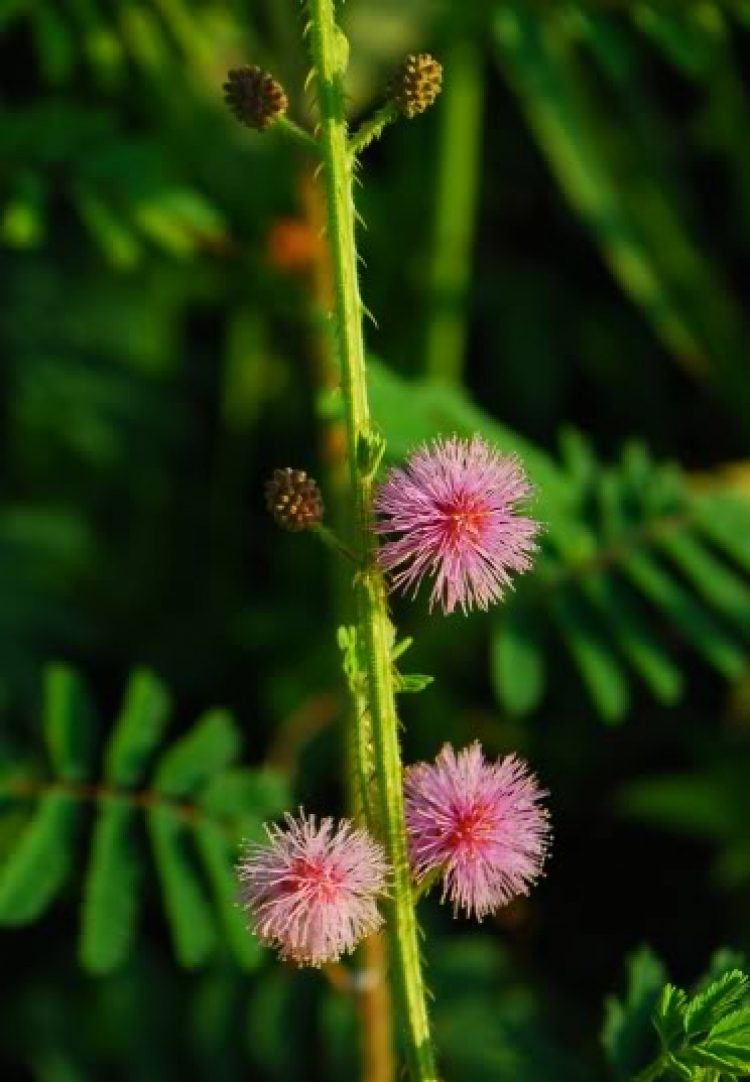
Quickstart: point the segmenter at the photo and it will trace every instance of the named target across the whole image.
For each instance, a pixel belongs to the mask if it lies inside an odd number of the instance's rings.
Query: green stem
[[[434,378],[451,383],[460,383],[465,358],[467,334],[467,304],[477,212],[483,96],[483,78],[481,52],[478,45],[466,39],[457,39],[445,61],[445,85],[440,104],[441,116],[432,261],[429,275],[430,291],[425,351],[427,373]]]
[[[393,673],[391,663],[392,629],[388,618],[385,585],[374,561],[374,542],[370,527],[373,473],[371,450],[377,440],[369,416],[362,318],[363,308],[358,288],[353,191],[353,158],[348,149],[343,78],[347,45],[335,22],[333,0],[308,0],[311,44],[320,116],[319,141],[327,199],[327,217],[334,276],[335,306],[354,513],[354,546],[363,569],[355,578],[358,631],[367,660],[367,681],[381,825],[392,870],[391,922],[392,952],[412,1082],[437,1082],[419,952],[419,941],[407,855],[401,764]]]
[[[351,155],[355,155],[360,152],[381,136],[385,127],[399,118],[399,111],[394,102],[388,102],[371,117],[362,123],[356,132],[350,137],[348,146]]]
[[[357,566],[357,558],[348,546],[337,536],[335,532],[322,524],[317,524],[312,528],[312,532],[332,551],[342,556],[353,565]]]
[[[295,122],[291,120],[288,117],[284,116],[276,119],[274,127],[309,151],[311,151],[317,155],[320,150],[319,145],[315,137],[308,132]]]
[[[419,937],[407,850],[403,790],[403,772],[400,753],[393,672],[390,660],[392,629],[387,613],[387,597],[382,575],[375,569],[362,578],[357,597],[360,627],[364,626],[368,669],[368,687],[381,825],[393,871],[391,932],[398,988],[403,1008],[409,1061],[414,1082],[437,1082],[419,951]]]

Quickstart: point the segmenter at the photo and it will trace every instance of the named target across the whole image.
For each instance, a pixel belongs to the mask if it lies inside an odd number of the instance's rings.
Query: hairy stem
[[[399,113],[395,103],[387,102],[374,115],[364,122],[349,140],[349,148],[350,154],[355,155],[360,152],[381,136],[386,126],[398,119]]]
[[[362,568],[355,581],[358,634],[364,647],[381,828],[393,871],[391,909],[392,954],[410,1069],[414,1082],[437,1082],[432,1049],[407,854],[400,754],[393,674],[390,653],[394,634],[388,618],[385,584],[374,562],[374,542],[369,527],[376,438],[369,416],[362,320],[363,310],[358,288],[353,191],[353,158],[348,149],[343,78],[346,65],[347,44],[335,22],[333,0],[309,0],[311,46],[320,114],[320,143],[327,200],[327,220],[334,275],[335,315],[339,347],[353,510],[354,547]]]
[[[393,1042],[393,1015],[390,986],[388,981],[387,949],[384,932],[366,937],[357,950],[355,971],[352,980],[357,1017],[361,1082],[396,1082],[397,1074]],[[352,679],[349,712],[345,729],[345,767],[350,811],[356,822],[376,833],[370,802],[372,770],[368,703],[363,680]],[[315,380],[323,394],[338,386],[338,366],[329,325],[321,316],[330,311],[334,302],[333,279],[329,245],[317,245],[308,285],[315,314],[310,321]],[[348,518],[349,490],[346,450],[342,419],[321,410],[318,419],[321,457],[326,466],[325,485],[329,515],[338,534]],[[325,201],[319,182],[310,171],[302,179],[300,195],[307,225],[314,237],[323,233],[325,221]],[[342,560],[334,560],[331,565],[333,598],[338,623],[348,625],[353,620],[350,569]]]
[[[275,122],[276,128],[306,149],[318,154],[318,145],[316,139],[308,132],[295,122],[286,117],[278,117]]]

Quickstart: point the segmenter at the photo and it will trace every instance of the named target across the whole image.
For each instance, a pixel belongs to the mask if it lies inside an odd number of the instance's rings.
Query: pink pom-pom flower
[[[425,575],[435,577],[429,608],[439,603],[447,615],[459,605],[465,613],[475,606],[482,609],[499,600],[511,582],[511,572],[522,572],[530,567],[539,523],[517,512],[517,506],[531,497],[534,491],[517,457],[500,453],[485,442],[479,434],[468,439],[438,439],[412,453],[404,468],[393,468],[376,493],[373,506],[380,518],[374,525],[375,533],[399,535],[380,546],[377,559],[383,571],[394,572],[393,588],[416,591]]]
[[[481,919],[520,894],[526,894],[541,873],[549,842],[550,832],[548,814],[540,803],[545,794],[524,762],[512,754],[494,763],[486,761],[478,742],[456,753],[450,745],[444,746],[434,764],[420,763],[408,769],[405,778],[406,818],[411,866],[417,882],[442,874],[444,899],[452,901],[455,913],[460,909]]]
[[[266,826],[267,844],[250,843],[238,865],[242,903],[251,916],[251,929],[265,944],[279,949],[281,956],[302,965],[319,966],[352,951],[361,939],[377,930],[383,922],[377,907],[377,898],[386,888],[388,865],[382,848],[366,831],[357,829],[347,820],[337,823],[331,818],[316,819],[301,812],[298,817],[287,814],[283,825]]]

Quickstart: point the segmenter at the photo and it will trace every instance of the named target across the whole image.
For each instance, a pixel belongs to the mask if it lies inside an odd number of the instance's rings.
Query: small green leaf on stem
[[[382,461],[386,448],[385,436],[378,430],[371,427],[369,431],[359,433],[357,440],[357,464],[361,476],[370,481],[375,477]]]

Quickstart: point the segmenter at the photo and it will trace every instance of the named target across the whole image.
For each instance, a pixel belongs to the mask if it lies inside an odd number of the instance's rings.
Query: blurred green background
[[[258,62],[284,81],[296,120],[310,123],[297,0],[0,0],[0,303],[0,1074],[4,1080],[342,1080],[357,1077],[354,1003],[319,974],[285,968],[246,937],[232,901],[236,843],[289,806],[327,814],[346,807],[342,729],[347,714],[335,627],[346,619],[347,589],[311,538],[280,535],[264,512],[263,482],[277,465],[314,472],[335,515],[341,452],[326,303],[328,263],[311,163],[281,136],[246,131],[225,110],[221,87],[229,67]],[[530,897],[476,927],[430,899],[423,904],[426,956],[443,1071],[448,1082],[626,1079],[649,1059],[650,1029],[643,1005],[667,976],[690,985],[720,948],[748,950],[750,906],[750,331],[746,314],[750,259],[750,2],[350,0],[341,14],[352,47],[348,83],[353,124],[378,103],[389,74],[407,51],[431,50],[445,65],[444,95],[426,116],[396,125],[366,154],[359,199],[364,297],[378,324],[369,326],[373,405],[394,459],[429,435],[479,431],[525,458],[547,529],[537,567],[491,615],[429,616],[426,599],[393,602],[399,629],[416,640],[404,662],[436,682],[402,703],[407,761],[479,738],[490,755],[518,749],[548,786],[556,839],[547,877]],[[604,999],[626,993],[626,959],[638,951],[625,1012]]]

